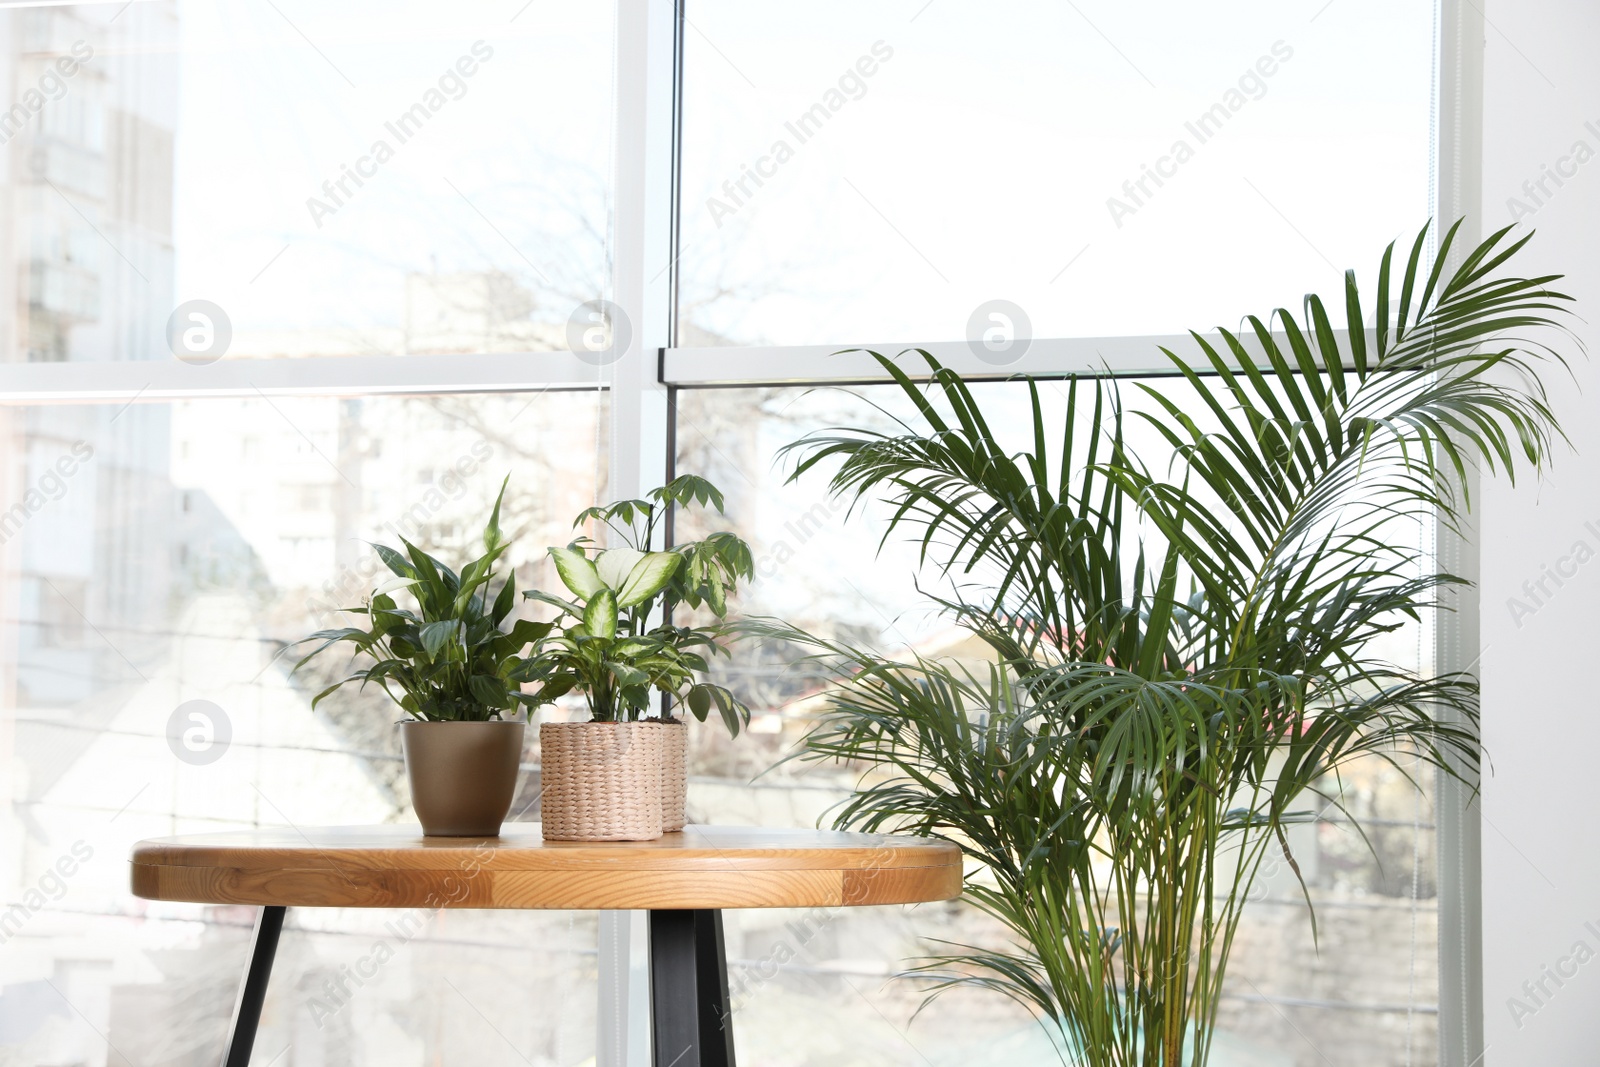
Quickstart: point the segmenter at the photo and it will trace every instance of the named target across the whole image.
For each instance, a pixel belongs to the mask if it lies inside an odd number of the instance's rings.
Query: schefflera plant
[[[701,679],[709,670],[708,656],[727,653],[724,643],[738,636],[726,620],[729,599],[741,580],[753,577],[753,558],[748,544],[731,532],[720,532],[658,552],[650,548],[671,507],[710,506],[723,515],[724,497],[708,480],[686,474],[647,494],[647,499],[630,499],[584,510],[573,525],[600,521],[623,543],[600,550],[585,536],[549,552],[571,599],[531,589],[523,595],[558,608],[556,626],[510,674],[511,681],[538,684],[542,702],[575,690],[585,694],[593,722],[630,722],[646,718],[652,692],[666,694],[703,722],[714,708],[732,737],[749,723],[750,709],[725,687]],[[716,621],[706,626],[677,625],[673,618],[678,607],[708,610]]]

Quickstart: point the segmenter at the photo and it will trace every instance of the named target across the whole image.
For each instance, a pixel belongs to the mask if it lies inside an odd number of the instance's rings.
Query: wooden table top
[[[962,892],[962,860],[955,845],[923,838],[810,830],[696,826],[646,842],[544,842],[536,824],[507,824],[499,838],[425,838],[416,827],[395,825],[268,830],[182,836],[141,841],[132,850],[132,890],[147,899],[225,904],[395,908],[641,909],[780,908],[897,904],[952,899]]]

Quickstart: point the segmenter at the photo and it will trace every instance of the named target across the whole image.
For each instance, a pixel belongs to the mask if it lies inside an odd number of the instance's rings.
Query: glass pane
[[[337,3],[172,2],[38,7],[0,12],[11,111],[0,115],[0,140],[10,152],[9,214],[18,250],[6,360],[72,361],[425,354],[565,350],[565,323],[578,304],[604,296],[610,184],[612,4],[562,3]]]
[[[1401,1067],[1436,1059],[1437,918],[1431,775],[1420,795],[1397,769],[1371,758],[1344,775],[1340,800],[1367,828],[1371,850],[1335,807],[1324,808],[1316,823],[1292,828],[1291,843],[1317,909],[1320,943],[1314,943],[1296,877],[1282,861],[1266,865],[1239,933],[1220,1017],[1218,1062],[1279,1067]],[[887,511],[872,502],[854,514],[826,496],[822,471],[785,485],[790,468],[776,450],[807,432],[841,425],[895,432],[894,418],[915,418],[895,386],[851,390],[782,388],[683,391],[678,398],[678,470],[705,474],[725,490],[732,525],[751,543],[758,573],[739,610],[784,618],[812,631],[897,654],[909,649],[978,667],[992,656],[984,645],[931,610],[922,589],[947,589],[939,575],[917,567],[916,546],[896,537],[877,549]],[[820,924],[805,914],[740,913],[735,927],[744,947],[734,966],[742,1049],[785,1050],[795,1063],[855,1062],[837,1050],[835,1034],[863,1035],[859,1061],[955,1063],[1057,1063],[1034,1022],[999,998],[965,990],[911,1021],[919,997],[908,984],[884,981],[937,940],[1004,945],[1005,933],[967,904],[939,904],[916,908],[851,911]],[[787,651],[745,642],[715,668],[749,702],[754,714],[750,734],[731,743],[713,728],[692,731],[690,821],[815,825],[855,786],[855,771],[776,762],[791,752],[826,700],[826,676],[793,668]],[[1024,386],[996,383],[972,387],[992,427],[1016,427],[1007,446],[1022,449],[1029,416]],[[1381,655],[1404,667],[1428,663],[1431,635],[1418,625],[1385,636]],[[1129,447],[1160,471],[1158,438],[1133,419]],[[807,1018],[814,1004],[843,1021],[838,1029],[783,1026],[779,1020]],[[1046,415],[1062,410],[1064,384],[1040,383]],[[1130,411],[1143,407],[1138,389],[1125,387],[1121,396]],[[1426,549],[1416,527],[1392,532]],[[698,533],[693,521],[679,535]]]
[[[918,2],[867,5],[828,0],[805,7],[690,0],[685,55],[680,344],[808,344],[956,340],[982,334],[991,300],[1014,303],[1013,328],[1038,337],[1134,335],[1199,329],[1297,301],[1306,292],[1337,290],[1345,267],[1373,270],[1385,243],[1419,229],[1429,215],[1433,4],[1425,0],[1355,0],[1294,11],[1260,0],[1222,5],[1005,0],[979,5]]]
[[[503,477],[511,475],[503,517],[520,583],[554,584],[543,546],[566,542],[574,513],[604,497],[605,393],[348,399],[200,400],[185,403],[0,408],[5,464],[0,522],[0,672],[0,805],[0,1061],[19,1064],[184,1065],[218,1062],[254,909],[145,902],[128,895],[127,848],[140,837],[258,827],[412,822],[391,705],[374,692],[343,690],[311,711],[310,698],[342,669],[333,659],[290,677],[287,644],[350,617],[336,614],[383,579],[364,540],[412,539],[449,562],[481,550],[476,542]],[[293,911],[274,973],[255,1062],[269,1064],[293,1040],[295,1064],[401,1063],[580,1064],[595,1053],[595,919],[588,913],[310,911]],[[537,799],[537,775],[524,775],[514,813]]]

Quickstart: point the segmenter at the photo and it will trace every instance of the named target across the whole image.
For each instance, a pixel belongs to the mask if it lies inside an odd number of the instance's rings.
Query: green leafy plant
[[[1267,856],[1280,852],[1298,875],[1285,829],[1320,804],[1339,804],[1339,768],[1373,753],[1406,773],[1416,758],[1453,776],[1476,772],[1478,683],[1467,673],[1434,675],[1383,661],[1370,640],[1437,609],[1440,592],[1465,580],[1431,570],[1393,534],[1399,523],[1459,523],[1467,507],[1464,471],[1540,469],[1560,435],[1536,372],[1563,359],[1548,345],[1570,340],[1557,276],[1520,277],[1503,269],[1525,242],[1497,232],[1450,269],[1455,227],[1425,268],[1426,228],[1399,266],[1392,245],[1380,261],[1373,330],[1352,273],[1346,275],[1342,337],[1321,298],[1306,297],[1303,320],[1282,309],[1241,333],[1192,334],[1198,359],[1166,351],[1178,384],[1140,385],[1155,411],[1138,414],[1172,451],[1157,474],[1129,449],[1118,386],[1093,379],[1067,383],[1064,423],[1046,419],[1037,382],[1027,381],[1031,436],[1019,452],[1003,446],[966,383],[926,355],[932,381],[926,390],[878,355],[918,414],[900,433],[830,430],[795,442],[796,478],[830,461],[834,494],[888,499],[891,531],[910,532],[956,590],[938,602],[997,653],[989,675],[919,658],[897,661],[781,629],[839,666],[839,690],[801,753],[808,759],[854,761],[873,772],[837,814],[838,827],[909,830],[955,841],[972,861],[966,895],[1015,935],[1010,952],[960,946],[923,967],[936,987],[973,982],[1024,1002],[1058,1030],[1064,1060],[1101,1067],[1206,1063],[1229,954],[1250,889]]]
[[[557,607],[561,628],[541,640],[534,654],[510,673],[514,680],[541,683],[540,695],[553,697],[576,689],[585,695],[594,722],[635,721],[646,716],[652,692],[665,694],[703,722],[714,707],[732,736],[748,723],[750,710],[725,687],[697,679],[708,671],[707,655],[727,652],[721,643],[736,636],[722,621],[739,580],[754,575],[749,545],[731,533],[721,532],[662,551],[650,550],[671,507],[708,506],[723,514],[723,496],[709,481],[687,474],[648,494],[648,499],[625,500],[585,510],[574,523],[603,522],[621,544],[601,551],[587,537],[549,551],[559,574],[575,600],[532,590],[523,595]],[[679,606],[708,609],[718,622],[709,626],[676,625],[673,614]]]
[[[533,708],[555,697],[522,693],[512,680],[526,647],[550,634],[554,624],[520,619],[503,629],[517,602],[514,574],[508,575],[494,592],[495,566],[508,547],[499,525],[503,484],[483,534],[484,554],[466,564],[459,574],[402,537],[403,553],[375,543],[371,546],[395,577],[375,590],[363,605],[341,609],[367,618],[367,626],[320,630],[301,643],[320,642],[294,666],[296,671],[335,645],[353,644],[352,661],[363,656],[372,663],[321,691],[313,700],[313,706],[349,682],[376,683],[413,718],[426,721],[482,721],[496,719],[523,706]],[[391,594],[403,591],[412,595],[416,608],[402,607]]]

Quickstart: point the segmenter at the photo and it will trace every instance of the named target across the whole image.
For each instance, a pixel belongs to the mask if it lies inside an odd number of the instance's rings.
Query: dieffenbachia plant
[[[603,522],[623,544],[600,550],[586,537],[549,552],[571,599],[533,590],[523,595],[558,608],[557,628],[541,640],[533,655],[513,671],[512,680],[541,683],[540,697],[550,699],[575,689],[585,694],[594,722],[636,721],[646,716],[652,692],[666,694],[703,722],[714,707],[732,736],[748,723],[749,709],[725,687],[701,680],[710,668],[706,656],[726,652],[721,643],[734,635],[721,621],[740,579],[754,575],[749,545],[732,533],[721,532],[659,552],[649,547],[671,506],[708,505],[723,513],[723,496],[709,481],[693,476],[683,476],[651,492],[646,500],[626,500],[585,510],[574,523]],[[678,606],[708,609],[718,622],[709,626],[676,625],[673,616]]]

